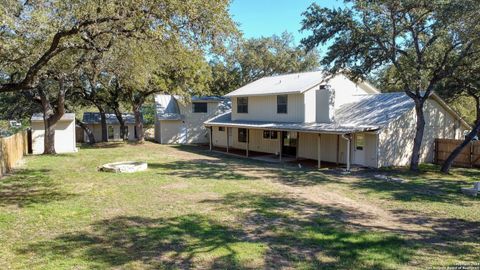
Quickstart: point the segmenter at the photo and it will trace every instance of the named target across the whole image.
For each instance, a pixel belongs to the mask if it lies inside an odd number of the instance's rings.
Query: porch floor
[[[226,154],[257,160],[265,162],[274,163],[285,163],[292,164],[303,167],[308,168],[317,168],[317,160],[299,158],[288,156],[283,155],[281,161],[278,156],[274,154],[253,151],[249,151],[249,155],[250,156],[246,157],[246,150],[230,148],[228,152],[226,148],[216,146],[212,148],[212,151],[220,152]],[[322,161],[321,164],[321,168],[337,168],[346,167],[346,164],[339,164],[330,162]]]

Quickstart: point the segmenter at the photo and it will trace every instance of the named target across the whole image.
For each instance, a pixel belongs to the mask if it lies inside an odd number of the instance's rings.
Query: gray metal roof
[[[184,115],[182,115],[178,102],[182,100],[182,98],[178,96],[170,95],[166,95],[160,94],[155,96],[155,100],[156,116],[157,120],[184,120]],[[193,96],[191,99],[192,102],[217,102],[222,104],[219,107],[222,113],[229,109],[230,109],[230,104],[229,99],[223,97],[213,96]],[[228,105],[227,109],[224,108]]]
[[[216,96],[193,96],[191,99],[192,102],[221,102],[225,100],[227,98]]]
[[[70,121],[75,120],[75,113],[66,113],[61,117],[60,121]],[[31,121],[36,121],[34,122],[40,121],[44,121],[43,117],[43,113],[35,113],[37,114],[33,114],[31,118]]]
[[[279,122],[257,121],[236,120],[234,121],[231,120],[231,112],[228,112],[205,122],[205,125],[210,126],[221,126],[240,127],[253,128],[275,130],[282,130],[301,131],[312,132],[335,133],[349,133],[361,131],[371,130],[375,130],[377,127],[365,127],[345,126],[339,125],[335,123],[299,123]]]
[[[332,123],[297,123],[279,122],[231,120],[231,111],[204,122],[208,126],[218,126],[222,125],[226,126],[245,127],[265,129],[292,130],[311,132],[338,133],[349,133],[363,131],[371,131],[380,129],[389,123],[397,119],[414,108],[414,102],[403,92],[401,93],[390,93],[365,95],[357,96],[357,101],[343,105],[335,111],[335,121]]]
[[[352,103],[348,103],[343,105],[335,111],[335,122],[351,126],[372,126],[383,127],[389,123],[397,119],[414,108],[414,101],[403,92],[397,92],[393,93],[387,93],[356,96],[358,101]]]
[[[261,78],[225,95],[226,97],[243,96],[268,95],[301,93],[323,83],[326,77],[324,73],[320,71],[316,71],[314,72],[308,72],[280,75]]]
[[[155,102],[156,116],[158,120],[181,120],[183,119],[176,99],[174,96],[170,95],[155,95]]]
[[[86,124],[100,124],[101,122],[101,117],[99,112],[84,112],[82,121]],[[106,113],[106,120],[107,124],[112,125],[118,125],[120,124],[115,114]],[[135,118],[133,114],[131,113],[123,113],[122,116],[125,122],[125,124],[135,124]]]

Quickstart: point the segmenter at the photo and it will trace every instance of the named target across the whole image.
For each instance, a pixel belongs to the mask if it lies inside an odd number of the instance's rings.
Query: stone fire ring
[[[118,162],[105,164],[100,167],[99,170],[102,171],[106,172],[123,173],[131,173],[136,172],[143,171],[147,170],[148,166],[146,162],[122,161],[124,162]]]

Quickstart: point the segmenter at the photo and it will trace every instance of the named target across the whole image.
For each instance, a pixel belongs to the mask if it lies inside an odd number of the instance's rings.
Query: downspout
[[[347,142],[347,152],[346,156],[347,166],[347,172],[350,172],[350,157],[351,139],[351,134],[342,134],[342,138],[346,140]]]

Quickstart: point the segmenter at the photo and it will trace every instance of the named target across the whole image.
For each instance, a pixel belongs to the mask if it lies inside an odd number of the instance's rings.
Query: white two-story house
[[[345,164],[349,169],[351,164],[372,167],[408,165],[415,131],[415,121],[414,102],[404,93],[381,93],[367,82],[355,83],[342,74],[329,79],[321,72],[308,72],[267,77],[258,80],[244,86],[226,95],[232,102],[232,110],[205,122],[205,126],[210,129],[210,147],[228,150],[235,149],[244,151],[247,156],[253,153],[265,153],[277,155],[279,159],[286,157],[292,158],[317,160],[319,168],[322,164]],[[427,101],[425,112],[427,122],[422,150],[422,162],[433,162],[433,146],[435,138],[461,138],[463,131],[469,129],[468,124],[464,121],[435,94]]]

